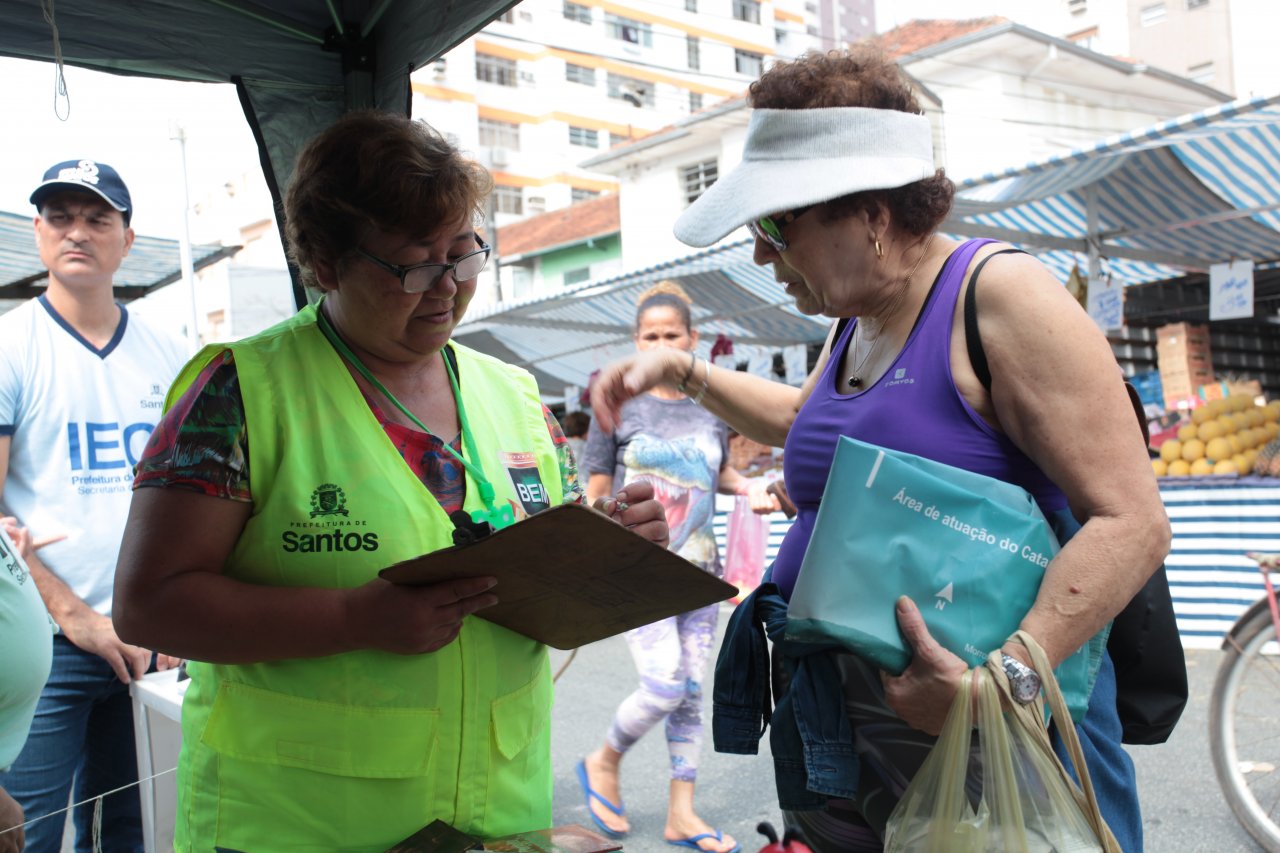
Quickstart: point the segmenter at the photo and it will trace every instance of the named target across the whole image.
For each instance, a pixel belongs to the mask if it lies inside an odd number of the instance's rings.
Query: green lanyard
[[[496,530],[513,524],[515,520],[511,507],[505,504],[499,508],[494,506],[495,490],[480,467],[468,461],[464,456],[453,449],[450,443],[441,440],[441,444],[465,469],[477,483],[485,510],[476,510],[471,513],[472,520],[477,523],[487,522]],[[315,307],[320,330],[338,352],[371,384],[420,429],[429,435],[434,435],[428,427],[393,395],[366,367],[337,333],[324,313],[323,302]],[[464,452],[468,446],[475,455],[476,445],[471,431],[455,373],[449,359],[441,353],[450,382],[461,425]]]

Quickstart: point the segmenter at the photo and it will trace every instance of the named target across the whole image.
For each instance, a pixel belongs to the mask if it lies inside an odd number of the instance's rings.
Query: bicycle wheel
[[[1227,802],[1246,831],[1267,850],[1280,853],[1280,746],[1280,729],[1277,725],[1277,711],[1280,707],[1280,649],[1268,609],[1262,609],[1246,622],[1236,637],[1228,639],[1223,660],[1218,669],[1209,709],[1210,749],[1215,771]]]

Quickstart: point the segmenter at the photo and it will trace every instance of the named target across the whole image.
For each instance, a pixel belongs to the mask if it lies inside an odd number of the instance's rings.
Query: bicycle
[[[1280,853],[1280,762],[1280,737],[1277,733],[1277,714],[1280,707],[1280,610],[1270,572],[1280,568],[1280,554],[1246,554],[1258,563],[1266,593],[1239,618],[1222,641],[1225,655],[1219,667],[1210,700],[1209,717],[1211,755],[1216,775],[1228,804],[1246,831],[1267,850]]]

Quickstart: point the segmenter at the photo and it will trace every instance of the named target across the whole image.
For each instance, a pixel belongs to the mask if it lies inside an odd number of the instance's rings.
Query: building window
[[[732,9],[733,17],[737,20],[755,24],[760,24],[760,3],[756,0],[733,0],[732,5]]]
[[[1186,9],[1191,10],[1208,6],[1209,4],[1209,0],[1186,0]]]
[[[1082,15],[1086,13],[1088,8],[1087,4],[1087,0],[1067,0],[1067,7],[1070,14],[1074,16]]]
[[[580,188],[571,188],[571,202],[575,204],[592,200],[599,197],[602,194],[598,191]]]
[[[654,87],[652,83],[608,72],[607,79],[607,97],[623,100],[637,107],[646,107],[651,108],[655,107]]]
[[[517,68],[514,60],[499,57],[481,53],[477,53],[475,63],[477,80],[504,86],[513,87],[517,85]]]
[[[521,188],[517,187],[499,185],[494,187],[492,195],[495,211],[499,213],[519,215],[523,215],[523,197]]]
[[[698,92],[689,92],[688,96],[689,104],[689,109],[691,113],[697,112],[703,108],[703,94]]]
[[[479,118],[478,123],[478,136],[480,145],[518,150],[520,146],[519,124],[491,119]]]
[[[514,23],[514,13],[512,10],[508,10],[496,18],[497,21],[510,24]]]
[[[1167,10],[1165,2],[1161,2],[1142,7],[1140,11],[1140,22],[1141,26],[1146,27],[1164,22],[1167,18]]]
[[[698,9],[697,0],[685,0],[685,7],[686,11],[693,13],[697,13]]]
[[[762,73],[763,67],[763,55],[746,51],[739,49],[735,49],[735,69],[738,73],[754,77],[758,77]]]
[[[691,204],[717,180],[718,174],[718,167],[717,160],[713,159],[679,168],[682,191],[686,204]]]
[[[565,77],[568,82],[591,86],[595,86],[596,82],[596,69],[570,63],[566,63],[565,70]]]
[[[1213,83],[1214,79],[1214,62],[1205,62],[1188,68],[1187,77],[1193,81],[1205,85],[1209,85]]]
[[[652,47],[652,28],[648,23],[626,18],[607,12],[605,16],[606,34],[609,37],[645,47]]]
[[[575,126],[569,126],[569,141],[571,145],[594,148],[598,147],[598,131],[593,129],[584,128]]]
[[[563,275],[563,285],[569,286],[588,281],[590,278],[590,267],[585,267],[566,271]]]
[[[1066,35],[1064,38],[1074,44],[1087,49],[1093,49],[1099,33],[1099,27],[1094,26]]]
[[[689,69],[696,70],[700,69],[700,38],[691,35],[687,37],[687,65]]]
[[[588,6],[566,0],[563,5],[563,15],[566,19],[577,22],[588,24],[592,23],[591,8]]]
[[[783,43],[787,36],[786,30],[779,28],[775,28],[774,32],[775,42],[777,44]]]
[[[611,148],[619,145],[625,144],[631,141],[631,137],[624,135],[610,132],[609,137],[609,142]]]

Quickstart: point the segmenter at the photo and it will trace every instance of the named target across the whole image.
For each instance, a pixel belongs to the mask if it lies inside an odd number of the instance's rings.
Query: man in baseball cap
[[[129,191],[117,171],[109,165],[85,159],[64,161],[51,167],[46,171],[42,182],[30,195],[30,202],[41,210],[45,199],[58,192],[66,190],[82,190],[96,194],[122,214],[125,226],[130,226],[132,207]]]
[[[165,391],[185,359],[185,349],[174,336],[118,304],[114,278],[133,244],[131,196],[116,170],[94,160],[71,160],[49,168],[29,199],[38,207],[33,221],[35,242],[49,278],[42,294],[0,316],[0,492],[6,513],[15,516],[45,548],[23,555],[45,606],[62,631],[54,638],[50,674],[39,700],[25,746],[3,778],[4,787],[31,823],[25,830],[26,850],[58,851],[65,821],[36,819],[65,809],[74,788],[76,802],[104,795],[97,817],[93,803],[76,807],[73,819],[81,850],[99,836],[103,851],[132,853],[142,849],[142,825],[129,683],[157,664],[152,651],[121,642],[111,622],[115,565],[130,500],[131,467],[139,458],[162,408]],[[161,655],[161,669],[178,662]]]

